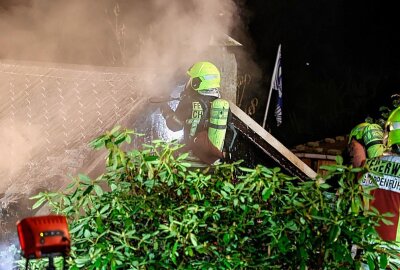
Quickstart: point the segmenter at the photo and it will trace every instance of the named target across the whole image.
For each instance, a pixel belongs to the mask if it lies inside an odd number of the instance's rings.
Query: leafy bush
[[[388,118],[391,112],[396,108],[400,106],[400,96],[399,94],[395,94],[391,96],[392,99],[391,104],[392,102],[391,106],[380,106],[379,109],[381,116],[375,119],[372,117],[366,117],[365,121],[369,123],[375,123],[380,125],[385,131],[385,125]]]
[[[65,191],[53,193],[41,193],[34,197],[37,201],[33,207],[38,207],[47,201],[54,213],[67,215],[72,241],[72,250],[68,262],[71,269],[296,269],[360,269],[362,261],[372,269],[383,268],[394,263],[397,253],[395,244],[380,241],[373,227],[384,217],[375,211],[363,210],[362,196],[367,196],[356,181],[356,176],[361,170],[343,166],[339,157],[338,165],[325,167],[331,173],[326,177],[338,179],[340,188],[334,191],[323,181],[308,180],[304,181],[283,174],[279,168],[267,168],[260,165],[253,168],[240,167],[240,162],[221,165],[203,170],[193,169],[184,161],[188,154],[176,154],[181,145],[174,142],[155,141],[139,150],[121,150],[124,142],[131,143],[131,135],[137,136],[132,130],[121,130],[117,127],[91,142],[91,146],[96,149],[107,148],[106,172],[95,179],[79,174]],[[361,251],[353,258],[352,249],[356,244]],[[39,269],[38,262],[32,262],[32,269]]]

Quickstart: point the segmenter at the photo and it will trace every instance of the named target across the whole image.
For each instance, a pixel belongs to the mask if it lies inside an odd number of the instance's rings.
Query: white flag
[[[271,81],[269,94],[265,111],[263,123],[263,128],[265,128],[268,112],[271,96],[273,90],[277,91],[277,97],[275,110],[275,114],[277,125],[279,127],[282,123],[282,78],[281,57],[281,45],[279,45],[275,64]]]

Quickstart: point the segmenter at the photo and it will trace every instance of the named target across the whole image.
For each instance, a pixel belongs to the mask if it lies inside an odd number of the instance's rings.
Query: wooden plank
[[[309,153],[296,153],[296,156],[300,158],[307,158],[316,159],[327,160],[331,160],[335,161],[336,160],[336,156],[332,155],[319,154]]]
[[[233,117],[233,121],[236,128],[252,142],[272,159],[291,174],[302,179],[310,178],[315,180],[317,173],[313,170],[299,158],[288,149],[274,137],[238,107],[234,104],[230,102],[230,107],[232,112],[235,117]]]

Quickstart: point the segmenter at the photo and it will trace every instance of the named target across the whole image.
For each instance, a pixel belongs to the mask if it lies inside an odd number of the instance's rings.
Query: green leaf
[[[189,153],[184,153],[180,155],[177,159],[178,160],[185,160],[189,155]]]
[[[82,257],[78,258],[74,260],[78,267],[82,267],[84,266],[91,261],[89,257]]]
[[[195,235],[192,233],[190,233],[190,239],[194,247],[197,247],[198,243],[197,245],[197,240],[196,235]]]
[[[29,199],[34,200],[32,199],[37,199],[41,198],[46,194],[44,192],[40,192],[40,193],[29,198]]]
[[[351,202],[351,210],[353,214],[357,214],[359,213],[360,205],[359,201],[358,201],[353,198]]]
[[[110,207],[112,205],[109,204],[107,204],[103,206],[99,212],[100,214],[104,214]]]
[[[89,146],[93,148],[93,149],[97,149],[101,148],[105,146],[105,138],[107,137],[103,136],[100,136],[100,137],[94,140],[89,143]]]
[[[298,201],[298,200],[293,199],[292,201],[293,205],[297,207],[302,208],[304,207],[304,204],[303,203]]]
[[[282,235],[279,239],[278,244],[278,246],[279,250],[283,253],[281,254],[286,254],[288,250],[289,240],[286,235]]]
[[[177,264],[176,258],[177,256],[176,257],[177,250],[179,246],[179,242],[177,241],[175,241],[174,245],[170,254],[171,260],[175,263],[173,264]]]
[[[183,162],[179,164],[184,167],[189,168],[193,165],[192,164],[188,162]]]
[[[302,217],[300,217],[300,223],[304,225],[306,222],[304,218]]]
[[[111,183],[110,185],[111,191],[113,191],[117,190],[118,186],[114,183]]]
[[[375,265],[372,257],[371,256],[370,254],[367,258],[367,262],[369,269],[369,270],[373,270],[375,269]]]
[[[118,135],[115,139],[114,143],[117,145],[118,145],[125,141],[126,139],[126,135],[123,133],[122,133]]]
[[[257,170],[243,167],[239,167],[239,169],[245,172],[248,172],[252,173],[256,171]]]
[[[349,171],[356,173],[360,172],[366,169],[362,167],[356,167],[354,168],[353,168]]]
[[[262,196],[263,200],[267,201],[271,195],[273,190],[274,189],[270,188],[265,187],[262,192]]]
[[[163,224],[160,224],[159,227],[159,229],[166,231],[170,231],[170,227],[167,226]]]
[[[323,165],[319,167],[320,169],[329,171],[333,172],[338,170],[338,167],[333,165]]]
[[[239,201],[236,197],[233,202],[233,205],[236,207],[238,205]]]
[[[32,209],[35,209],[39,207],[46,201],[46,197],[42,197],[37,201],[36,201],[34,205],[33,204]]]
[[[104,225],[100,216],[97,216],[96,218],[96,222],[97,230],[99,233],[103,233],[104,231]]]
[[[336,158],[336,162],[338,165],[342,165],[343,163],[343,158],[341,156],[337,155]]]
[[[325,189],[329,189],[331,186],[330,185],[326,183],[323,183],[319,185],[320,188]]]
[[[150,155],[152,156],[146,156],[145,155],[144,160],[148,162],[154,161],[160,159],[158,158],[160,157],[156,156]]]
[[[295,221],[292,220],[290,221],[284,226],[290,230],[295,231],[297,231],[298,228],[295,222]]]
[[[381,221],[386,225],[392,225],[395,224],[391,221],[387,219],[383,218]]]
[[[86,238],[90,238],[91,234],[89,230],[85,229],[87,230],[84,230],[84,237]]]
[[[227,233],[225,233],[223,237],[223,240],[226,245],[229,244],[230,240],[230,235]]]
[[[337,225],[333,225],[330,230],[329,232],[329,236],[328,241],[331,242],[336,242],[338,238],[341,233],[341,228]]]
[[[88,184],[88,185],[92,184],[92,180],[86,175],[82,174],[78,174],[78,176],[82,183]]]
[[[74,227],[70,228],[70,233],[72,234],[81,230],[83,226],[84,226],[88,223],[84,222],[81,222],[81,223]]]
[[[220,192],[225,199],[227,196],[228,196],[226,192],[222,190]]]
[[[382,216],[385,217],[394,217],[394,214],[391,212],[385,212],[387,213],[383,213]]]
[[[387,254],[383,253],[384,254],[380,254],[379,261],[380,270],[381,269],[386,269],[386,268],[388,264],[388,259]]]
[[[130,135],[127,135],[125,138],[125,142],[128,144],[130,144],[132,140]]]
[[[186,248],[189,256],[192,257],[194,256],[193,249],[189,246]]]
[[[150,164],[148,167],[148,177],[150,180],[154,178],[154,171],[152,166]]]
[[[103,194],[103,190],[99,185],[95,184],[94,187],[94,189],[96,193],[98,196],[102,196]]]
[[[153,180],[148,180],[144,182],[145,186],[151,189],[152,188],[154,187],[155,181]]]
[[[120,130],[121,126],[119,125],[118,125],[114,127],[109,133],[113,135],[115,135],[116,132]]]

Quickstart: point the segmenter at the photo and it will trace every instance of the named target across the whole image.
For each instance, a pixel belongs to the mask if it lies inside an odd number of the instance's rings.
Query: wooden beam
[[[233,122],[236,128],[246,137],[271,158],[279,164],[283,168],[293,175],[303,179],[309,178],[316,179],[317,173],[289,150],[274,137],[238,107],[234,104],[230,102],[230,107],[233,114]]]

